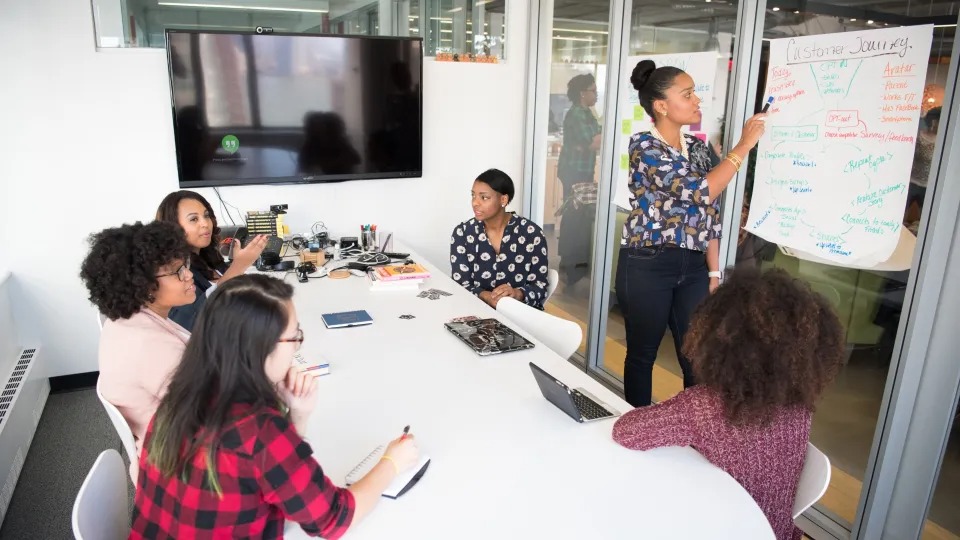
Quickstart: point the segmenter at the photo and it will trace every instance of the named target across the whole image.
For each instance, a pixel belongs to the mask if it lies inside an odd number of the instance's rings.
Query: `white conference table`
[[[498,317],[530,339],[528,335],[455,283],[440,270],[413,254],[433,275],[420,289],[437,288],[453,294],[436,300],[417,297],[416,291],[370,292],[365,278],[313,279],[301,284],[292,275],[285,278],[296,287],[294,300],[305,337],[301,352],[307,360],[317,356],[331,362],[331,374],[320,378],[318,403],[306,435],[324,472],[340,486],[348,472],[376,446],[400,435],[408,423],[421,448],[433,461],[417,485],[397,500],[383,499],[366,519],[350,528],[346,540],[392,539],[462,540],[500,538],[533,539],[773,539],[772,529],[756,503],[735,480],[690,448],[663,448],[645,452],[627,450],[611,440],[612,419],[585,424],[577,423],[543,398],[527,364],[533,362],[572,387],[582,386],[623,413],[631,408],[626,402],[536,340],[534,349],[481,357],[445,329],[442,324],[457,316]],[[326,330],[320,314],[365,309],[374,319],[373,325]],[[288,522],[287,538],[307,538],[298,526]],[[403,314],[415,315],[413,320],[398,319]]]

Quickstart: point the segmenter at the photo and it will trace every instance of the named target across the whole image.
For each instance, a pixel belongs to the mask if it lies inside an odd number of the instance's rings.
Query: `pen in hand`
[[[409,432],[410,426],[408,425],[403,429],[403,433],[400,439],[400,441],[403,441]]]

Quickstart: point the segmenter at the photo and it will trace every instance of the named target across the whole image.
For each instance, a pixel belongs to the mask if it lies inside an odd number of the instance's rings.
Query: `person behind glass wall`
[[[804,465],[814,405],[839,371],[845,355],[844,329],[828,300],[811,290],[810,286],[779,268],[762,273],[755,268],[737,268],[723,284],[696,309],[683,348],[691,360],[699,384],[655,406],[638,408],[623,415],[614,425],[612,438],[623,446],[639,451],[665,446],[692,446],[712,463],[727,472],[752,496],[767,517],[778,540],[799,540],[801,533],[793,524],[792,511],[796,489]]]
[[[545,237],[539,225],[504,209],[514,196],[514,184],[507,174],[497,169],[491,169],[482,173],[473,184],[471,195],[474,217],[458,225],[453,231],[450,252],[452,279],[494,308],[502,297],[510,297],[542,310],[546,300],[548,265],[548,251]]]
[[[561,215],[558,249],[561,270],[568,288],[588,274],[591,240],[596,200],[595,166],[601,142],[601,127],[591,108],[597,103],[597,87],[593,74],[581,74],[572,78],[567,84],[567,96],[572,105],[565,115],[563,123],[563,142],[558,162],[558,175],[562,184],[564,201],[560,211]]]
[[[292,300],[293,288],[280,280],[261,275],[245,275],[218,287],[200,316],[190,342],[149,427],[142,455],[130,538],[283,538],[285,520],[298,523],[307,535],[337,539],[372,510],[395,477],[414,466],[420,454],[412,434],[389,442],[381,459],[365,476],[348,488],[336,487],[313,457],[310,445],[305,440],[318,393],[314,376],[293,364],[304,338]]]
[[[933,157],[942,108],[936,107],[929,110],[919,123],[917,141],[915,149],[906,206],[907,212],[904,221],[905,225],[915,234],[917,233],[916,227],[918,226],[925,196]]]
[[[665,329],[670,327],[686,387],[694,385],[694,377],[688,360],[682,353],[682,342],[693,310],[719,283],[719,239],[721,235],[719,197],[764,132],[765,114],[757,114],[746,122],[740,142],[717,166],[712,167],[708,147],[700,139],[680,132],[683,126],[701,122],[700,99],[694,92],[694,81],[687,73],[675,67],[656,67],[653,61],[645,60],[637,64],[630,78],[644,109],[654,120],[654,128],[631,136],[629,147],[629,185],[631,211],[624,225],[615,282],[617,299],[625,321],[627,346],[624,370],[625,398],[633,407],[651,404],[652,370]]]
[[[220,243],[219,235],[220,231],[213,209],[206,199],[197,193],[185,190],[171,193],[163,199],[157,210],[156,219],[179,226],[184,232],[185,238],[192,254],[189,263],[190,268],[194,275],[197,291],[196,300],[191,304],[171,309],[170,318],[188,330],[192,330],[195,321],[208,295],[212,293],[215,285],[243,274],[258,258],[266,246],[267,239],[266,235],[258,235],[245,247],[241,248],[239,241],[234,240],[232,262],[228,265],[219,251],[218,247]]]

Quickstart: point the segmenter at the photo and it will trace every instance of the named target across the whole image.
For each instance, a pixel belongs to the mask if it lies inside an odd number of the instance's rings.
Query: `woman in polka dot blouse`
[[[538,309],[543,309],[547,288],[548,254],[546,239],[540,227],[533,222],[504,209],[514,196],[514,185],[509,176],[498,169],[491,169],[481,174],[473,184],[471,195],[474,217],[458,225],[452,233],[450,256],[452,278],[492,307],[503,297],[512,297]]]

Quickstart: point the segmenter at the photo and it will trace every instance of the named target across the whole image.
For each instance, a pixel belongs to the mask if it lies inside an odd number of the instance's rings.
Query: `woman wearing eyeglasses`
[[[155,222],[145,225],[139,223],[106,229],[90,237],[91,248],[81,267],[80,275],[88,290],[90,299],[106,319],[102,328],[99,350],[99,388],[105,399],[117,407],[128,423],[139,445],[143,438],[147,424],[162,397],[169,377],[179,363],[190,333],[168,317],[173,307],[191,304],[195,298],[193,275],[189,268],[189,252],[181,230],[170,223]]]
[[[295,367],[292,361],[304,338],[292,300],[293,287],[279,280],[261,275],[245,275],[224,284],[212,294],[198,320],[191,341],[148,430],[141,462],[130,538],[282,538],[285,521],[297,522],[308,535],[336,539],[371,510],[396,476],[415,465],[419,452],[411,434],[389,442],[382,458],[365,477],[346,489],[333,484],[312,456],[312,449],[304,439],[317,394],[314,376]]]

